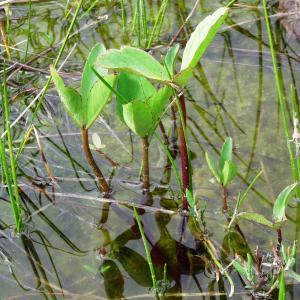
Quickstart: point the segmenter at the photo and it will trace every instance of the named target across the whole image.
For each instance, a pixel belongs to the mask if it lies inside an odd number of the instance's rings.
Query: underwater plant
[[[106,196],[108,196],[110,189],[108,184],[104,176],[94,159],[90,149],[88,131],[107,103],[111,98],[111,90],[96,77],[89,65],[95,61],[99,55],[103,54],[106,50],[104,46],[98,43],[91,51],[84,68],[81,83],[81,95],[74,89],[70,87],[66,87],[62,79],[53,67],[50,68],[55,86],[66,109],[76,125],[81,129],[82,141],[82,146],[88,162],[92,168],[96,177],[97,178],[101,189]],[[114,86],[116,79],[116,75],[108,75],[107,70],[98,67],[97,72],[101,73],[110,85]]]

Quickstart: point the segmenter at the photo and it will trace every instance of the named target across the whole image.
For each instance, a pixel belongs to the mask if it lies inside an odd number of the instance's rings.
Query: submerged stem
[[[142,138],[143,156],[143,187],[144,191],[148,192],[150,188],[150,184],[149,165],[149,146],[148,137],[144,137],[145,138]]]
[[[180,129],[179,127],[180,145],[181,162],[182,172],[182,187],[183,191],[182,200],[182,206],[183,210],[188,210],[188,203],[186,195],[186,190],[189,189],[190,184],[189,175],[189,162],[187,148],[186,141],[184,133],[184,128],[186,128],[186,111],[184,95],[182,94],[179,98],[180,106],[182,113],[182,118],[180,118]]]
[[[86,158],[88,162],[92,168],[94,173],[98,180],[100,187],[102,191],[105,195],[105,197],[108,197],[110,190],[109,186],[106,180],[101,171],[97,165],[92,155],[89,144],[88,134],[88,130],[84,126],[81,130],[82,136],[82,142],[83,150],[86,156]]]

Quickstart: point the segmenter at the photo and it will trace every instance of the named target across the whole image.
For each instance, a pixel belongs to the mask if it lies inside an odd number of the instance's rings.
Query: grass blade
[[[154,267],[151,256],[149,248],[147,242],[142,225],[137,211],[135,207],[133,207],[134,211],[134,216],[137,222],[138,226],[142,239],[149,267],[151,274],[152,279],[153,287],[157,293],[158,286],[155,273]]]

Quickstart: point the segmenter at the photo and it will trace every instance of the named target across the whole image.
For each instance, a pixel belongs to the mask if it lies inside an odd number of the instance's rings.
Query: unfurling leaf
[[[100,66],[109,69],[124,71],[140,75],[150,79],[156,80],[162,82],[170,81],[168,74],[164,67],[148,53],[140,49],[128,46],[124,46],[119,50],[113,49],[109,50],[104,54],[97,59],[96,66]]]
[[[273,220],[275,223],[279,223],[285,221],[286,219],[285,212],[286,208],[288,205],[290,197],[294,189],[297,185],[297,183],[291,185],[286,187],[279,195],[276,200],[273,209]]]
[[[222,182],[223,186],[227,186],[235,177],[237,173],[237,168],[236,164],[232,161],[226,161],[224,166],[222,170]]]
[[[143,138],[149,135],[153,127],[153,119],[152,114],[150,108],[145,102],[140,101],[136,101],[123,105],[123,110],[124,120],[128,127],[135,133],[139,136]]]
[[[228,8],[222,7],[217,10],[211,15],[208,16],[198,25],[188,41],[184,50],[182,60],[181,71],[190,68],[194,68],[197,64],[215,36],[219,28],[227,16]]]
[[[218,182],[221,184],[221,179],[220,172],[215,161],[210,155],[207,151],[205,154],[205,155],[208,166],[210,170]]]

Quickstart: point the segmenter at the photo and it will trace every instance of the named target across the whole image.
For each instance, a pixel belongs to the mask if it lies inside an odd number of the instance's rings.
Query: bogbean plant
[[[143,161],[144,177],[144,188],[149,190],[149,176],[148,151],[149,141],[159,122],[164,112],[164,108],[168,102],[171,96],[175,97],[180,114],[181,124],[180,138],[181,148],[183,195],[182,209],[188,210],[188,203],[186,197],[186,189],[192,190],[190,183],[189,153],[185,123],[186,116],[183,89],[185,85],[192,76],[192,71],[196,66],[226,17],[228,12],[228,8],[220,8],[214,13],[206,18],[198,25],[188,41],[183,52],[181,67],[179,72],[176,72],[176,60],[179,49],[177,44],[169,50],[162,63],[158,62],[155,58],[145,51],[134,47],[124,46],[119,49],[111,49],[100,55],[95,63],[96,66],[108,69],[119,73],[116,92],[119,110],[119,114],[126,125],[142,139],[144,157]],[[155,89],[150,81],[158,83],[163,86],[158,89]],[[181,94],[179,102],[178,95]]]
[[[55,85],[66,108],[75,122],[82,130],[83,147],[88,161],[92,167],[103,191],[107,193],[109,189],[104,177],[93,159],[88,143],[88,129],[92,124],[110,98],[113,91],[117,96],[118,114],[121,120],[137,135],[141,138],[143,146],[143,185],[145,190],[149,190],[150,185],[149,176],[149,158],[148,154],[149,142],[164,112],[165,107],[172,95],[177,98],[187,82],[191,78],[193,69],[197,64],[214,37],[227,15],[229,8],[220,8],[214,13],[205,18],[196,28],[189,39],[183,52],[182,62],[180,71],[176,73],[176,60],[179,49],[177,44],[169,50],[162,64],[145,51],[134,47],[124,46],[119,50],[115,49],[105,50],[102,45],[96,46],[92,51],[87,61],[83,74],[81,89],[81,96],[73,89],[66,87],[56,71],[52,67],[51,71]],[[183,184],[183,209],[188,210],[188,203],[185,195],[187,190],[190,186],[189,182],[190,176],[189,169],[187,136],[185,130],[185,124],[183,115],[184,107],[183,97],[180,97],[181,101],[177,101],[181,117],[181,126],[182,130],[181,139],[182,170]],[[117,81],[115,75],[108,75],[107,69],[117,73]],[[154,88],[153,82],[161,85],[160,89]]]
[[[110,189],[105,177],[96,163],[91,152],[89,143],[88,130],[97,118],[111,97],[111,91],[103,82],[99,80],[92,70],[90,66],[96,59],[101,54],[106,51],[105,46],[98,44],[92,50],[88,58],[85,66],[83,72],[81,84],[81,95],[74,89],[70,87],[66,87],[62,79],[54,68],[51,66],[51,73],[55,86],[64,105],[76,125],[81,129],[82,139],[82,146],[88,162],[91,166],[98,180],[101,189],[106,197],[109,195]],[[116,79],[116,75],[108,75],[108,70],[98,67],[96,71],[103,75],[107,82],[114,86]]]
[[[143,150],[143,184],[144,190],[148,191],[150,187],[149,170],[149,156],[148,149],[153,135],[171,97],[175,100],[180,114],[180,150],[182,166],[182,208],[189,211],[194,220],[200,222],[199,205],[192,193],[191,174],[189,155],[189,148],[186,130],[186,114],[183,89],[192,75],[193,70],[199,61],[226,17],[228,12],[228,8],[221,8],[206,18],[198,25],[188,41],[183,53],[180,71],[176,71],[176,65],[179,48],[178,44],[171,48],[161,63],[147,52],[137,48],[125,46],[118,50],[112,49],[106,50],[103,45],[96,45],[88,57],[83,73],[81,85],[81,95],[71,88],[66,87],[54,68],[51,68],[52,77],[61,99],[77,126],[81,129],[83,148],[89,163],[92,167],[103,192],[108,195],[109,187],[103,175],[92,156],[88,141],[88,130],[114,94],[117,100],[117,113],[123,123],[127,125],[135,134],[141,138]],[[260,172],[250,184],[243,194],[239,194],[235,210],[231,216],[229,225],[242,219],[253,221],[277,231],[278,237],[278,243],[274,251],[274,263],[268,272],[263,268],[269,265],[264,262],[263,258],[257,249],[255,256],[256,267],[253,262],[252,255],[248,254],[246,262],[240,262],[238,258],[232,262],[234,267],[245,280],[250,288],[254,291],[268,287],[270,291],[280,286],[280,293],[284,293],[284,276],[288,275],[298,280],[300,276],[291,270],[295,262],[296,248],[295,243],[291,250],[286,251],[286,247],[282,243],[282,236],[281,227],[285,217],[285,211],[296,184],[289,186],[283,190],[275,201],[272,221],[257,213],[240,212],[241,207],[248,193],[261,174]],[[232,159],[232,138],[227,138],[221,151],[219,162],[217,162],[206,152],[206,159],[210,170],[221,187],[223,203],[223,211],[229,214],[227,199],[227,189],[229,184],[235,177],[238,169]],[[114,73],[109,76],[109,71]]]

